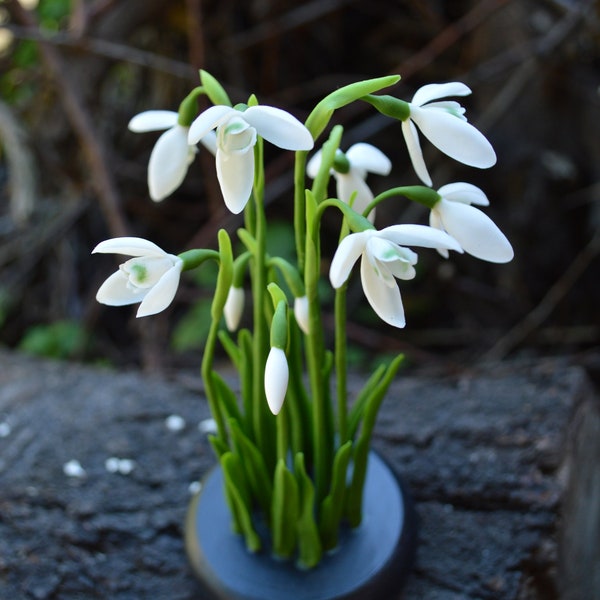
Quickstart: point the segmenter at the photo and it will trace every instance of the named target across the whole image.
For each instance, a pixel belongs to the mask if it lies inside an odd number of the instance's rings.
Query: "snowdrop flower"
[[[309,334],[309,306],[308,299],[305,295],[300,297],[296,297],[294,301],[294,313],[296,321],[301,330],[307,335]]]
[[[177,289],[183,265],[182,259],[167,253],[153,243],[144,239],[133,237],[121,237],[103,241],[94,248],[93,253],[113,253],[133,256],[133,258],[120,265],[119,269],[106,280],[97,292],[96,299],[101,303],[112,306],[120,306],[141,302],[136,316],[141,317],[156,314],[169,306],[173,299]]]
[[[287,359],[283,349],[275,347],[271,347],[266,363],[265,369],[264,380],[266,398],[270,409],[273,414],[277,415],[280,411],[284,401],[289,379],[289,369]]]
[[[132,118],[127,127],[134,132],[142,132],[166,130],[158,139],[151,153],[148,168],[148,184],[150,197],[157,202],[162,200],[174,192],[181,184],[186,176],[189,165],[193,162],[197,150],[196,145],[188,145],[188,136],[189,128],[178,123],[178,112],[162,110],[151,110],[140,113]],[[216,150],[215,135],[211,134],[200,140],[213,154]]]
[[[440,199],[432,208],[429,219],[431,227],[447,232],[457,240],[464,251],[479,259],[495,263],[503,263],[508,262],[513,258],[514,254],[511,244],[505,236],[490,218],[471,204],[486,206],[490,204],[483,191],[474,185],[462,182],[458,182],[442,186],[438,191]],[[444,249],[438,249],[441,255],[448,258],[448,251]]]
[[[243,288],[234,286],[231,286],[227,296],[223,311],[227,329],[232,332],[238,328],[243,312],[245,297],[245,293]]]
[[[226,206],[232,213],[237,214],[243,210],[250,196],[254,179],[254,147],[258,135],[279,147],[288,150],[310,150],[313,146],[312,136],[306,127],[290,114],[280,109],[268,106],[252,106],[243,111],[224,105],[214,105],[203,112],[191,124],[188,139],[188,144],[195,144],[216,127],[217,140],[216,161],[217,175]]]
[[[466,96],[472,91],[464,84],[457,82],[442,84],[428,84],[418,89],[408,105],[410,110],[409,118],[402,121],[402,130],[413,166],[419,178],[430,187],[432,182],[424,161],[417,130],[417,126],[426,138],[440,150],[452,158],[467,165],[487,169],[496,163],[496,155],[490,143],[481,132],[467,122],[464,109],[458,102],[438,99],[450,96]]]
[[[422,225],[402,224],[388,227],[379,231],[372,229],[348,235],[341,242],[333,258],[329,275],[332,286],[337,289],[346,281],[355,262],[361,257],[361,276],[363,291],[372,308],[381,319],[390,325],[401,328],[405,326],[405,316],[399,288],[395,279],[409,280],[415,277],[416,272],[414,266],[417,262],[418,257],[416,253],[405,246],[420,246],[430,248],[452,249],[458,252],[463,252],[456,240],[444,232]]]
[[[338,152],[338,157],[345,157],[345,160],[335,161],[332,173],[336,180],[338,198],[349,205],[352,194],[356,194],[353,203],[353,208],[361,215],[373,198],[373,194],[365,181],[368,172],[383,175],[388,175],[391,169],[391,162],[378,148],[366,143],[357,143],[350,147],[346,153]],[[321,151],[319,150],[310,160],[307,165],[307,174],[314,179],[317,175],[321,162]],[[375,211],[371,211],[369,218],[373,222]]]

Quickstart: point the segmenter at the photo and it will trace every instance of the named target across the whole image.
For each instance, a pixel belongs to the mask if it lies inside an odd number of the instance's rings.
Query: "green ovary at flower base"
[[[324,551],[335,547],[342,523],[358,526],[371,436],[379,407],[403,358],[376,369],[350,405],[346,381],[346,291],[353,266],[360,259],[361,286],[370,305],[382,320],[395,327],[405,327],[406,319],[398,282],[414,279],[418,257],[413,247],[433,248],[448,259],[450,250],[493,262],[505,262],[513,258],[512,246],[492,221],[474,205],[485,206],[488,200],[480,189],[465,183],[447,184],[437,191],[421,185],[393,188],[374,197],[365,180],[368,174],[389,175],[392,161],[369,143],[353,144],[345,153],[340,150],[343,128],[335,124],[321,149],[307,162],[309,152],[338,109],[361,99],[373,105],[378,111],[401,122],[413,165],[421,181],[432,185],[419,144],[417,128],[444,153],[466,164],[485,169],[495,163],[495,155],[487,139],[464,119],[464,110],[458,103],[440,99],[471,93],[460,82],[421,87],[409,102],[376,94],[400,79],[394,76],[358,82],[333,91],[312,110],[305,125],[283,109],[260,105],[254,97],[234,108],[216,78],[201,70],[201,84],[182,101],[179,112],[147,111],[131,119],[132,131],[166,130],[155,144],[147,171],[151,198],[159,201],[181,185],[201,141],[216,157],[216,172],[225,204],[232,213],[244,215],[244,225],[237,233],[244,248],[236,258],[229,234],[219,231],[219,250],[193,249],[176,256],[141,238],[118,238],[100,243],[93,252],[132,255],[100,288],[97,301],[114,306],[140,303],[137,316],[153,315],[171,305],[182,273],[215,259],[219,268],[201,371],[216,430],[209,438],[222,466],[235,530],[243,534],[248,548],[256,552],[262,543],[254,520],[258,509],[271,528],[272,547],[282,558],[296,558],[305,568],[317,565]],[[268,255],[263,140],[296,153],[293,202],[296,261]],[[331,261],[328,278],[335,289],[333,351],[327,348],[319,290],[321,271],[321,219],[328,208],[336,208],[343,217],[339,245]],[[374,209],[380,202],[401,195],[430,209],[430,225],[396,224],[378,230],[373,227]],[[239,394],[215,371],[215,355],[219,340],[239,373]],[[239,329],[246,300],[245,279],[249,279],[252,296],[251,327]],[[196,117],[196,97],[202,93],[214,104]],[[333,177],[338,198],[326,197]],[[312,190],[306,190],[305,174],[314,179]],[[329,390],[336,386],[335,407]]]

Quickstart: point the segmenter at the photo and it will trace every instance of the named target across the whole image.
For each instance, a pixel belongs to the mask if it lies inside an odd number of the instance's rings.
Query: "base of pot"
[[[230,513],[224,497],[222,471],[218,467],[210,472],[203,481],[201,490],[192,500],[188,510],[185,527],[186,548],[190,562],[203,588],[205,600],[286,600],[292,597],[297,600],[391,600],[399,596],[405,580],[413,564],[416,547],[416,516],[413,505],[403,484],[388,465],[375,453],[371,452],[363,496],[363,521],[359,527],[342,531],[338,548],[324,557],[317,567],[309,570],[298,569],[291,561],[278,561],[265,552],[253,554],[247,551],[242,536],[232,533]]]

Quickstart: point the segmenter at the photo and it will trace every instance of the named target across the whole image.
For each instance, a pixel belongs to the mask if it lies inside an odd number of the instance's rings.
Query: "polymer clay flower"
[[[483,191],[474,185],[462,182],[443,185],[437,192],[441,198],[431,209],[429,220],[430,226],[446,232],[456,239],[464,251],[479,259],[495,263],[503,263],[508,262],[513,258],[514,254],[511,244],[506,237],[487,215],[472,205],[488,206],[489,202]],[[448,258],[448,251],[444,249],[438,249],[441,255]]]
[[[245,300],[245,290],[241,287],[231,286],[229,290],[223,310],[225,320],[227,329],[232,332],[238,328],[243,312]]]
[[[189,128],[178,123],[179,116],[177,112],[162,110],[151,110],[140,113],[132,118],[127,127],[134,132],[142,132],[166,130],[158,139],[151,153],[148,168],[148,184],[150,197],[157,202],[162,200],[171,194],[181,185],[194,158],[197,151],[196,145],[188,145],[188,136]],[[216,147],[213,133],[200,141],[214,154]]]
[[[273,346],[270,350],[266,363],[264,377],[264,383],[266,399],[271,412],[275,415],[279,413],[283,404],[287,390],[289,378],[289,368],[286,355],[283,349]]]
[[[369,172],[381,175],[388,175],[391,169],[391,163],[385,154],[375,147],[366,143],[357,143],[352,146],[343,154],[339,149],[331,172],[336,180],[338,198],[348,205],[354,193],[353,209],[361,215],[373,198],[373,195],[365,180]],[[321,162],[321,151],[318,151],[309,161],[307,165],[307,174],[314,179],[317,175]],[[371,211],[369,218],[373,222],[375,211]]]
[[[152,315],[162,311],[170,305],[177,290],[183,265],[183,259],[165,252],[155,244],[145,239],[134,237],[121,237],[103,241],[95,247],[92,253],[111,253],[127,255],[134,257],[119,266],[118,270],[105,281],[97,292],[96,298],[98,302],[112,306],[120,306],[141,303],[136,315],[140,317]]]
[[[419,178],[428,185],[432,185],[431,178],[426,167],[420,145],[417,127],[429,141],[445,154],[464,164],[480,168],[489,168],[496,163],[496,155],[491,145],[484,135],[468,122],[464,114],[465,110],[457,101],[439,100],[449,96],[468,96],[472,91],[464,84],[457,81],[443,84],[428,84],[418,89],[409,103],[410,114],[408,119],[402,121],[402,130],[413,166]]]
[[[216,105],[207,109],[194,120],[190,127],[188,139],[188,144],[195,144],[215,128],[217,136],[216,164],[217,175],[226,206],[232,213],[237,214],[243,210],[251,194],[254,178],[254,153],[253,149],[259,135],[269,142],[283,149],[290,150],[310,150],[313,146],[312,136],[306,127],[290,114],[280,109],[268,106],[252,106],[243,111],[224,105]]]
[[[430,248],[463,251],[457,241],[446,233],[423,225],[401,224],[391,226],[380,230],[370,229],[348,235],[341,241],[331,263],[329,275],[332,286],[337,289],[347,280],[356,261],[361,257],[361,280],[364,293],[372,308],[381,319],[390,325],[401,328],[405,326],[405,315],[399,288],[396,279],[408,280],[414,278],[416,274],[415,267],[419,256],[406,246],[418,246]]]

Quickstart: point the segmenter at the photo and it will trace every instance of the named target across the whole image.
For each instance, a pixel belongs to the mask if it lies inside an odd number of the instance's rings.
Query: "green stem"
[[[294,183],[294,225],[296,249],[299,270],[302,275],[304,271],[305,264],[306,224],[305,195],[305,174],[307,158],[307,151],[296,151],[295,156]]]
[[[335,350],[336,372],[337,410],[337,421],[339,436],[339,443],[344,444],[347,439],[347,356],[346,350],[347,346],[346,323],[346,299],[347,283],[336,290],[334,310],[335,312]]]
[[[264,208],[264,181],[262,147],[260,138],[255,146],[255,176],[253,189],[255,237],[256,245],[252,261],[253,317],[254,330],[253,343],[254,354],[253,361],[253,423],[256,442],[265,457],[274,456],[272,452],[274,443],[269,434],[268,411],[264,388],[264,374],[269,345],[269,334],[265,316],[265,304],[267,289],[266,248],[266,218]]]
[[[215,420],[219,438],[225,442],[227,441],[227,431],[224,418],[213,378],[213,366],[216,343],[218,338],[219,324],[219,320],[212,319],[207,338],[202,360],[201,373],[210,410],[211,413]]]

